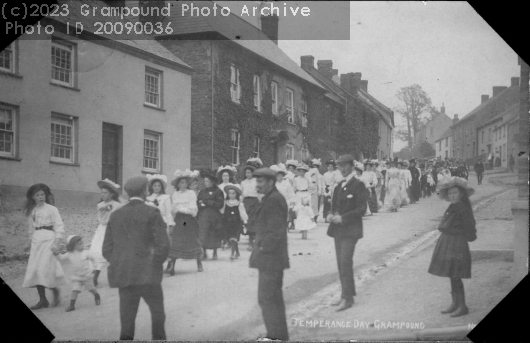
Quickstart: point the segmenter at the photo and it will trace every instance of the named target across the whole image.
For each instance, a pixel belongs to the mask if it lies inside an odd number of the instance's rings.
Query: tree
[[[394,152],[394,156],[402,160],[407,160],[412,158],[412,151],[408,146],[403,148],[398,152]]]
[[[395,109],[395,111],[403,116],[406,120],[407,125],[406,130],[397,130],[397,137],[408,142],[408,146],[411,150],[413,147],[414,138],[420,129],[426,118],[426,116],[432,109],[431,100],[425,91],[422,90],[421,86],[414,84],[410,86],[401,88],[395,96],[404,103]]]
[[[419,146],[419,151],[420,157],[426,158],[430,157],[434,157],[436,155],[436,151],[435,150],[431,144],[425,141],[423,141]]]

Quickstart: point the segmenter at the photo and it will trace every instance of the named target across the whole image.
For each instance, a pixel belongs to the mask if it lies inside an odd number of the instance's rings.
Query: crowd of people
[[[240,168],[245,180],[237,182],[238,169],[231,165],[220,166],[216,171],[177,170],[171,183],[175,191],[167,195],[168,178],[163,174],[129,179],[124,186],[129,201],[120,201],[120,185],[108,179],[97,182],[102,197],[96,208],[98,223],[89,250],[85,250],[82,238],[76,235],[65,236],[64,226],[50,189],[44,184],[32,185],[27,192],[26,214],[29,222],[29,242],[27,248],[30,254],[23,287],[36,287],[40,301],[31,310],[50,307],[45,290],[50,289],[53,294],[52,307],[60,303],[59,285],[64,281],[63,263],[71,264],[72,293],[67,311],[74,311],[78,294],[85,289],[93,294],[96,306],[102,302],[97,289],[101,269],[108,267],[109,286],[119,288],[121,329],[120,339],[132,339],[134,335],[134,322],[141,297],[148,303],[152,316],[153,339],[165,339],[163,301],[161,283],[163,272],[174,275],[177,260],[196,260],[198,273],[203,271],[202,262],[208,258],[208,250],[212,251],[211,260],[218,260],[218,249],[231,251],[230,260],[240,258],[239,243],[242,235],[249,236],[250,266],[260,270],[258,296],[267,328],[272,337],[288,340],[282,291],[283,270],[289,267],[287,251],[287,232],[299,232],[302,239],[307,239],[309,231],[315,229],[321,212],[325,222],[329,224],[328,235],[334,238],[342,290],[338,311],[352,307],[356,288],[353,279],[353,256],[355,245],[362,236],[362,217],[383,211],[396,212],[401,207],[416,203],[438,191],[441,198],[458,204],[464,193],[464,205],[450,207],[450,212],[462,217],[474,238],[474,224],[468,198],[473,192],[466,185],[468,167],[460,161],[417,160],[355,161],[349,154],[325,163],[327,171],[321,175],[321,159],[300,161],[292,160],[265,168],[260,158],[251,158]],[[468,278],[470,261],[454,261],[443,254],[452,254],[451,249],[467,251],[465,241],[455,240],[453,229],[445,220],[441,226],[452,238],[439,241],[429,272],[441,276],[450,276],[454,294],[453,303],[447,313],[457,311],[458,315],[466,314],[461,278]],[[454,262],[462,269],[454,273]]]

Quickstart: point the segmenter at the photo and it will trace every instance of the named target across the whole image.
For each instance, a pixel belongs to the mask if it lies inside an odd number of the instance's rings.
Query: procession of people
[[[239,244],[242,237],[248,236],[248,249],[251,253],[250,267],[259,269],[258,296],[269,338],[289,340],[282,289],[283,271],[289,267],[287,236],[300,232],[299,239],[307,240],[310,231],[318,228],[319,216],[329,225],[327,233],[334,241],[342,294],[334,304],[339,312],[352,307],[356,293],[353,272],[353,257],[356,244],[363,236],[363,217],[383,212],[396,212],[438,192],[440,197],[452,203],[448,211],[460,219],[452,224],[445,218],[439,228],[443,233],[435,249],[429,273],[452,278],[453,304],[444,312],[457,316],[467,314],[461,278],[470,278],[470,261],[457,259],[461,255],[468,256],[467,242],[475,239],[474,221],[468,198],[474,191],[467,186],[467,173],[454,175],[450,164],[431,160],[401,160],[397,158],[385,161],[371,160],[357,161],[350,155],[342,155],[336,160],[325,161],[327,172],[320,174],[321,159],[301,161],[291,160],[265,168],[260,158],[249,158],[243,166],[223,165],[212,171],[176,170],[170,183],[174,190],[169,194],[167,176],[156,174],[132,178],[123,186],[129,201],[120,200],[120,185],[107,179],[96,182],[102,198],[97,207],[98,226],[94,232],[89,251],[85,250],[80,236],[71,235],[65,240],[65,228],[49,187],[43,184],[35,184],[28,190],[26,212],[30,225],[30,257],[23,287],[37,287],[39,301],[31,310],[50,307],[45,293],[46,287],[53,292],[52,306],[60,305],[59,287],[64,278],[62,264],[70,262],[73,266],[71,302],[66,311],[73,311],[78,294],[84,289],[94,294],[96,306],[102,301],[98,291],[98,278],[102,269],[108,267],[109,286],[119,288],[121,330],[120,339],[133,339],[135,319],[141,297],[148,304],[152,318],[153,339],[165,339],[163,291],[160,283],[164,273],[174,276],[178,270],[177,260],[196,260],[197,272],[204,272],[203,261],[210,259],[207,250],[212,250],[211,260],[219,260],[218,250],[230,249],[230,261],[240,258]],[[484,165],[479,161],[475,166],[480,185]],[[238,184],[238,172],[244,176]]]

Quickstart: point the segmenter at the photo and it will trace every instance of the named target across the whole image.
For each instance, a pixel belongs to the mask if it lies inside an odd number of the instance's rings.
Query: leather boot
[[[332,306],[337,306],[341,304],[343,299],[341,298],[339,298],[339,299],[331,303]]]
[[[168,273],[169,274],[171,270],[171,259],[170,259],[167,264],[166,269],[165,268],[164,273]]]
[[[94,296],[95,300],[95,304],[98,305],[100,305],[101,301],[101,299],[99,293],[95,293]]]
[[[233,241],[230,242],[231,248],[231,254],[230,259],[232,260],[236,259],[235,254],[235,246],[237,243]]]
[[[442,314],[452,313],[453,312],[457,309],[458,305],[457,303],[456,296],[455,292],[451,292],[452,298],[452,304],[446,309],[441,311]]]
[[[349,300],[343,299],[341,299],[341,304],[340,302],[338,309],[337,307],[336,312],[344,311],[345,310],[353,306],[354,301],[352,300],[354,299]]]
[[[218,258],[217,253],[217,249],[214,249],[213,256],[212,255],[212,260],[217,260]]]
[[[202,272],[203,270],[202,262],[200,258],[197,259],[197,264],[198,272]]]
[[[461,290],[459,290],[456,294],[457,308],[454,313],[451,314],[450,317],[457,317],[468,314],[469,310],[465,302],[465,295],[463,287]]]
[[[98,285],[98,279],[100,272],[100,270],[96,270],[95,269],[93,278],[94,286],[97,287]]]
[[[70,304],[65,310],[66,312],[70,312],[75,310],[75,304],[76,300],[72,300],[71,299]]]
[[[53,307],[57,307],[60,303],[60,293],[59,288],[56,287],[51,289],[53,293],[54,299],[52,305]]]
[[[168,265],[169,272],[170,276],[174,276],[175,274],[175,269],[174,271],[175,263],[175,259],[171,259]]]
[[[49,306],[49,302],[46,300],[40,300],[38,303],[30,308],[32,310],[37,310],[43,308],[48,308]]]

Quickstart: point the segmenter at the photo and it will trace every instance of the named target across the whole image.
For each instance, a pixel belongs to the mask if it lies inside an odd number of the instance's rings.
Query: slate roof
[[[504,124],[510,121],[519,115],[519,103],[516,103],[506,110],[495,115],[488,121],[480,126],[478,127],[482,127],[490,124],[498,120],[502,120]]]
[[[443,132],[441,136],[435,140],[435,142],[439,141],[445,138],[453,136],[452,135],[452,130],[453,129],[449,128],[444,132]]]
[[[125,17],[122,19],[118,17],[103,17],[90,15],[86,16],[81,14],[81,5],[86,4],[100,8],[110,6],[102,1],[93,0],[75,1],[60,0],[59,3],[68,3],[69,15],[66,17],[60,16],[48,17],[48,18],[65,24],[70,22],[70,30],[74,30],[73,26],[75,21],[83,24],[83,31],[94,33],[97,29],[94,22],[103,21],[107,22],[112,21],[119,21],[124,24],[131,21]],[[151,37],[144,34],[120,35],[105,35],[97,37],[103,39],[107,38],[121,43],[175,63],[179,64],[187,69],[192,70],[192,68],[166,48]],[[125,39],[127,38],[135,38],[133,39]]]
[[[220,15],[220,7],[218,4],[217,16],[194,16],[188,15],[182,16],[182,4],[192,5],[190,1],[171,1],[171,16],[163,18],[167,22],[171,22],[171,26],[174,31],[170,36],[187,35],[192,38],[194,34],[216,33],[267,60],[268,61],[293,74],[299,78],[323,90],[325,89],[309,75],[295,62],[273,42],[260,30],[240,17],[232,13],[227,17]],[[197,2],[193,2],[195,6],[209,7],[213,14],[213,9],[214,3],[210,1],[201,1]],[[241,39],[236,39],[237,35]]]

